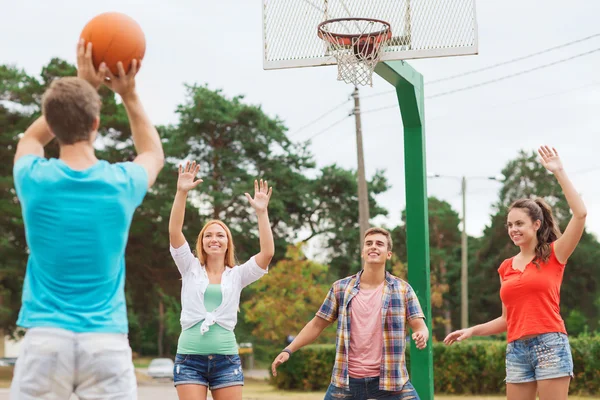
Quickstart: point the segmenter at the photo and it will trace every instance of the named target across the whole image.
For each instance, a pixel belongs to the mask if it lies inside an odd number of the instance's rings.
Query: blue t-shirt
[[[130,162],[111,164],[105,161],[99,161],[91,167],[82,171],[73,170],[59,159],[47,159],[27,154],[16,161],[13,171],[16,192],[21,204],[27,243],[30,251],[23,288],[22,303],[17,325],[25,328],[40,327],[55,327],[77,332],[128,333],[128,324],[124,291],[125,271],[125,252],[130,226],[135,209],[140,205],[147,191],[148,179],[146,170],[140,165]]]

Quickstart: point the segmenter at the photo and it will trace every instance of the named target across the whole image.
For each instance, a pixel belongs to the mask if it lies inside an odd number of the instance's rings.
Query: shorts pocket
[[[36,397],[46,395],[52,391],[54,376],[58,359],[58,353],[55,348],[48,343],[32,341],[26,345],[27,346],[20,364],[18,367],[20,370],[20,384],[21,392]]]
[[[545,346],[549,348],[556,349],[564,348],[567,340],[565,336],[559,333],[551,333],[545,334],[540,336],[540,340],[543,344]]]
[[[241,360],[239,356],[240,355],[225,355],[226,359],[233,365],[241,365]]]
[[[511,342],[507,344],[506,350],[506,354],[512,354],[514,351],[514,344],[515,343]]]
[[[174,364],[183,364],[188,359],[188,355],[176,354],[175,361],[174,359]]]
[[[77,393],[81,398],[91,398],[95,396],[103,396],[107,394],[124,396],[135,392],[137,386],[132,358],[132,351],[126,338],[117,335],[112,336],[99,334],[95,339],[93,335],[80,342],[81,347],[80,360],[80,367],[86,374],[80,376],[83,381],[78,388]]]

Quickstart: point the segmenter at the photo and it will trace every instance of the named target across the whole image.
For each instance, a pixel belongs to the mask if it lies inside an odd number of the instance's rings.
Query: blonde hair
[[[196,254],[201,264],[205,266],[206,265],[207,255],[203,247],[203,239],[205,232],[209,226],[215,224],[220,226],[225,230],[228,241],[227,249],[225,255],[225,266],[234,267],[237,263],[235,255],[235,248],[230,230],[225,223],[219,220],[209,220],[204,226],[200,232],[197,238],[196,247]]]
[[[384,235],[387,239],[388,243],[387,247],[389,252],[390,251],[392,250],[392,245],[393,245],[391,236],[390,232],[382,228],[377,227],[373,227],[371,228],[370,228],[366,231],[365,232],[363,240],[369,235],[380,234]]]

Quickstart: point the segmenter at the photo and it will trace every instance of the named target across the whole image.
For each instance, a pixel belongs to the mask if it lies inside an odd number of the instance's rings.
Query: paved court
[[[146,400],[178,400],[175,389],[172,384],[164,383],[166,384],[147,386],[140,386],[138,389],[138,398]],[[0,400],[9,400],[9,389],[0,389]],[[77,400],[77,397],[73,397],[72,400]]]

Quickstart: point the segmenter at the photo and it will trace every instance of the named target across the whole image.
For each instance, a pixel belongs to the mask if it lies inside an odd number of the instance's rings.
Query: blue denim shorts
[[[508,343],[506,353],[506,383],[523,383],[569,376],[573,377],[573,361],[570,347],[567,335],[560,333],[546,333],[527,339],[518,340]]]
[[[326,393],[324,400],[337,400],[341,399],[352,400],[368,400],[372,399],[391,400],[420,400],[417,392],[409,381],[405,384],[401,391],[396,392],[379,390],[379,377],[361,378],[353,378],[349,377],[349,390],[340,388],[331,384]]]
[[[211,390],[216,389],[244,384],[244,380],[240,356],[236,355],[188,355],[177,353],[174,364],[174,385],[191,384],[202,385],[207,387]]]

